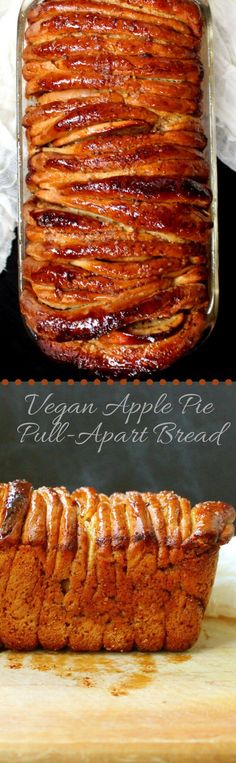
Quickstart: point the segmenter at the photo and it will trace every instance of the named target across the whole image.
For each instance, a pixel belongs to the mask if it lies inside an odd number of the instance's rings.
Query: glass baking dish
[[[191,349],[196,349],[209,335],[216,321],[218,309],[219,291],[218,268],[218,236],[217,213],[217,175],[215,121],[214,107],[215,101],[213,63],[213,32],[211,15],[208,3],[203,0],[195,0],[196,4],[200,7],[203,19],[203,29],[200,56],[204,71],[202,86],[203,95],[202,100],[202,126],[207,139],[207,144],[203,152],[209,166],[209,179],[207,183],[212,193],[211,213],[213,225],[210,236],[208,274],[208,303],[204,328],[201,337]],[[34,98],[30,99],[25,97],[25,83],[22,73],[22,56],[25,44],[25,32],[27,28],[27,15],[30,9],[40,4],[43,0],[36,0],[32,1],[24,0],[19,13],[18,22],[17,53],[17,138],[18,160],[18,236],[19,258],[19,289],[20,301],[24,286],[23,265],[26,255],[26,237],[23,210],[24,205],[30,196],[26,183],[26,177],[28,169],[28,154],[26,137],[22,122],[26,107],[34,103]],[[170,366],[172,362],[161,366],[152,364],[152,368],[140,367],[140,373],[135,369],[116,368],[116,364],[111,362],[108,369],[87,363],[75,363],[77,368],[94,373],[102,378],[109,376],[126,376],[130,378],[140,375],[143,379],[146,374],[156,376],[156,372]],[[38,343],[42,350],[55,359],[67,363],[72,361],[65,355],[60,357],[54,356],[41,346],[40,337],[28,324],[27,320],[23,314],[24,322],[33,339]],[[191,376],[191,357],[190,355],[189,368],[189,373]]]

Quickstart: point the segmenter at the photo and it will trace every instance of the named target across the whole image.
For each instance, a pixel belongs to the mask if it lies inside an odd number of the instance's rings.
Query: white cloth
[[[10,251],[17,219],[17,192],[16,169],[16,154],[15,81],[16,59],[16,32],[18,11],[21,4],[20,0],[0,0],[0,272],[4,269],[8,255]]]
[[[214,60],[216,104],[217,154],[223,162],[236,171],[236,0],[210,0],[210,4],[213,18],[214,34]]]
[[[209,603],[206,612],[206,616],[213,617],[223,617],[236,618],[236,536],[226,545],[221,547],[215,582],[213,588]]]
[[[5,266],[7,257],[9,253],[17,219],[16,156],[15,127],[15,54],[17,17],[22,0],[0,0],[0,139],[0,272]],[[216,110],[217,132],[217,152],[220,159],[236,171],[236,0],[210,0],[214,24],[215,70],[216,78]]]

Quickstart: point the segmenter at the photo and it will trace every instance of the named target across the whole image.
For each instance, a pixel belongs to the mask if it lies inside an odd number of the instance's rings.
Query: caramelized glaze
[[[210,210],[211,193],[207,185],[208,167],[203,153],[206,143],[201,117],[203,67],[199,55],[202,35],[202,12],[193,0],[150,0],[120,3],[98,0],[65,1],[45,0],[29,11],[23,71],[26,82],[26,97],[34,96],[34,104],[27,107],[24,118],[29,154],[27,182],[31,197],[24,208],[27,241],[21,309],[27,323],[44,351],[58,360],[73,362],[78,367],[105,373],[134,375],[164,368],[178,359],[199,341],[207,324],[208,290],[208,255],[212,223]]]

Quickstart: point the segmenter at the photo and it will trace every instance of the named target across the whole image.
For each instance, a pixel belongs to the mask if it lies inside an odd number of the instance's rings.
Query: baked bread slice
[[[209,249],[212,223],[210,210],[211,192],[208,187],[208,167],[204,153],[206,142],[201,117],[203,70],[200,55],[203,25],[201,10],[195,0],[153,0],[125,2],[94,0],[72,1],[44,0],[29,11],[23,70],[29,103],[24,116],[29,155],[27,183],[31,196],[25,207],[26,258],[23,266],[24,285],[21,300],[21,309],[27,324],[45,352],[58,360],[73,362],[78,367],[103,373],[132,376],[166,368],[199,342],[207,325]]]
[[[177,496],[174,492],[163,491],[157,494],[132,492],[114,494],[109,497],[90,488],[81,488],[70,493],[64,488],[40,488],[35,491],[30,483],[20,480],[0,485],[0,643],[6,648],[28,650],[41,646],[46,649],[58,650],[67,646],[78,651],[97,651],[103,648],[114,651],[128,651],[135,647],[145,651],[169,650],[176,651],[188,649],[197,639],[215,575],[219,546],[229,540],[233,533],[234,509],[227,504],[220,502],[199,503],[192,508],[188,500]]]

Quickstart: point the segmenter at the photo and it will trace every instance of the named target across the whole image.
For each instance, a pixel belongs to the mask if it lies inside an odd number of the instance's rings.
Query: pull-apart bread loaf
[[[29,156],[27,183],[31,196],[24,209],[27,243],[21,308],[27,324],[37,338],[42,349],[54,358],[74,363],[80,368],[130,376],[165,368],[198,342],[207,324],[209,245],[212,225],[210,213],[211,193],[207,186],[208,168],[204,156],[206,141],[201,122],[201,110],[203,69],[200,59],[203,20],[198,4],[192,0],[60,0],[45,0],[29,11],[23,72],[26,83],[26,95],[30,100],[24,116]]]
[[[65,488],[40,488],[35,491],[27,481],[16,481],[0,485],[0,643],[7,648],[27,650],[39,646],[57,650],[67,646],[78,651],[97,651],[103,648],[115,651],[128,651],[134,647],[146,651],[166,650],[175,651],[187,649],[196,641],[215,575],[219,546],[229,540],[233,532],[234,509],[223,502],[201,503],[192,508],[188,500],[166,491],[157,494],[132,492],[114,494],[109,497],[90,488],[80,488],[70,494]]]

